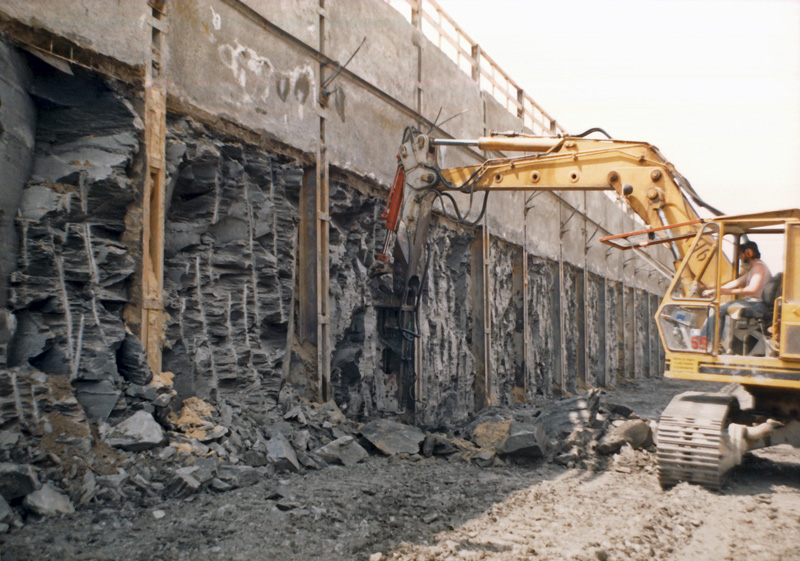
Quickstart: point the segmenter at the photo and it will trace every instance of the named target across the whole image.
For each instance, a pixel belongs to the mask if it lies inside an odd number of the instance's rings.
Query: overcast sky
[[[800,207],[800,0],[573,0],[558,2],[539,0],[439,0],[439,4],[505,71],[572,134],[599,125],[617,139],[646,141],[658,147],[707,202],[729,214]]]

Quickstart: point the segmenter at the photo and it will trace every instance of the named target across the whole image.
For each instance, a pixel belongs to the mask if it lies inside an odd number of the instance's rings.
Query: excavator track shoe
[[[726,420],[731,405],[736,399],[730,395],[693,392],[686,392],[675,397],[661,415],[658,428],[657,452],[659,479],[662,488],[666,489],[682,482],[698,484],[713,490],[720,489],[723,483],[727,464],[724,460],[726,452]]]

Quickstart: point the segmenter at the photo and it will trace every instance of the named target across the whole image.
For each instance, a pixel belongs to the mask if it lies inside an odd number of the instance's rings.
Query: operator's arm
[[[747,274],[746,274],[723,285],[720,290],[721,294],[739,294],[738,290],[745,286]],[[705,297],[711,297],[715,294],[716,288],[708,288],[701,293]]]
[[[730,294],[742,296],[750,296],[757,295],[761,290],[764,284],[764,280],[766,276],[766,266],[759,262],[754,264],[750,275],[749,282],[745,283],[745,277],[741,277],[721,287],[721,294]],[[727,286],[737,283],[736,286]]]

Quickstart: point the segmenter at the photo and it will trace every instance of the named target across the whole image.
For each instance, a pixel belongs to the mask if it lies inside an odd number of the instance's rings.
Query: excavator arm
[[[453,195],[457,193],[484,193],[487,198],[492,192],[527,191],[558,191],[615,190],[647,225],[666,233],[675,264],[681,262],[689,250],[701,219],[692,203],[703,206],[715,214],[722,214],[700,200],[689,183],[657,149],[648,143],[577,137],[537,137],[518,135],[498,135],[471,140],[436,139],[409,128],[405,133],[398,157],[400,170],[404,175],[404,195],[390,199],[396,206],[392,214],[401,216],[396,225],[389,225],[385,247],[389,248],[392,232],[397,232],[396,256],[402,263],[404,287],[418,279],[434,201],[445,198],[452,202],[456,220],[463,220]],[[472,146],[487,152],[522,153],[518,156],[491,158],[479,165],[442,169],[438,164],[438,149],[443,146]],[[707,277],[709,253],[706,257],[702,253],[692,257],[692,262],[682,270],[686,288],[713,284],[713,279]]]
[[[685,180],[655,147],[646,143],[576,137],[551,138],[516,135],[498,135],[471,140],[437,139],[407,127],[398,154],[398,169],[383,216],[386,223],[386,239],[371,272],[380,295],[377,300],[382,319],[379,336],[391,353],[389,370],[399,372],[398,387],[404,388],[399,400],[411,411],[415,403],[414,340],[418,337],[419,307],[428,264],[426,247],[434,206],[440,204],[451,219],[467,225],[477,225],[485,212],[488,198],[494,192],[615,190],[652,230],[649,234],[668,239],[675,264],[682,261],[689,252],[701,220],[692,203],[704,205]],[[682,268],[683,291],[688,295],[716,282],[715,269],[707,266],[714,254],[692,252],[689,265]],[[474,166],[441,168],[439,151],[446,146],[470,146],[489,153],[515,153],[519,155],[494,157]],[[480,201],[481,212],[471,222],[460,211],[458,202],[471,207],[474,199]]]

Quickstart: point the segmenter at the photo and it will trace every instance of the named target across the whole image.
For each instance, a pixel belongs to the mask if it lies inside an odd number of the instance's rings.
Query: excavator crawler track
[[[657,452],[660,485],[666,489],[683,481],[698,484],[710,489],[719,489],[722,485],[729,464],[724,461],[726,452],[726,420],[731,405],[735,398],[729,395],[692,392],[686,392],[675,397],[661,415],[658,430]]]

